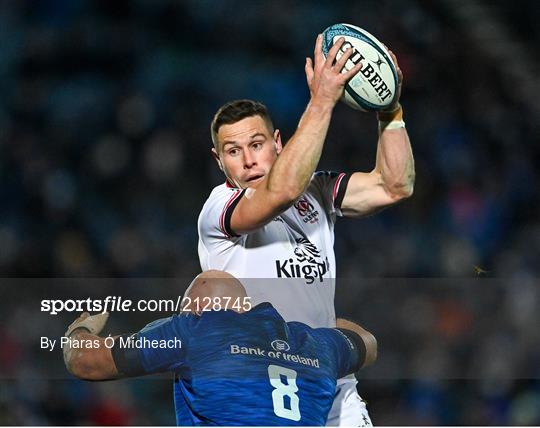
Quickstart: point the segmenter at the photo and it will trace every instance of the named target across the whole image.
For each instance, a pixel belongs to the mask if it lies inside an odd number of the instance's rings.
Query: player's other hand
[[[314,61],[310,58],[306,58],[305,71],[312,103],[333,107],[342,96],[346,84],[362,67],[361,63],[356,64],[354,67],[344,73],[342,71],[347,61],[354,51],[351,48],[347,49],[336,62],[337,55],[345,40],[342,36],[331,48],[325,60],[322,50],[322,36],[320,33],[316,41],[314,52]]]
[[[396,110],[399,106],[399,102],[401,94],[402,85],[403,79],[403,75],[402,71],[399,66],[397,59],[394,53],[385,45],[384,45],[390,55],[396,69],[398,78],[398,84],[397,95],[393,104],[384,110],[387,111],[392,111]]]
[[[105,312],[94,315],[91,316],[88,312],[84,312],[81,316],[76,319],[68,328],[65,334],[67,338],[76,328],[82,328],[86,329],[90,333],[95,335],[99,334],[105,325],[109,317],[109,313]]]

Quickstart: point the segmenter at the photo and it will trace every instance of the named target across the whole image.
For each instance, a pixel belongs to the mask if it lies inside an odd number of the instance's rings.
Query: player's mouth
[[[265,174],[258,174],[250,176],[246,180],[246,182],[251,184],[256,183],[263,179],[264,175]]]

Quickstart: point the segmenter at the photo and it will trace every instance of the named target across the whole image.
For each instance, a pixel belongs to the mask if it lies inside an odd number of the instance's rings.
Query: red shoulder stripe
[[[333,188],[332,199],[333,204],[335,200],[339,190],[341,182],[345,176],[346,175],[345,173],[341,173],[336,180],[336,181]]]

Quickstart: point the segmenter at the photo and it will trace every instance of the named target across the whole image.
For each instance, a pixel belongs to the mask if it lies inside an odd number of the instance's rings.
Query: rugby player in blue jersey
[[[66,336],[71,339],[64,347],[64,357],[67,368],[74,376],[89,380],[107,380],[170,371],[175,374],[174,397],[178,425],[325,425],[335,394],[336,380],[373,362],[377,353],[375,337],[353,322],[338,319],[337,328],[311,328],[300,322],[285,322],[270,303],[262,303],[245,312],[243,305],[232,306],[223,310],[202,311],[198,308],[187,308],[189,312],[152,322],[137,333],[115,337],[113,346],[105,342],[106,338],[97,336],[105,324],[108,314],[90,315],[85,313],[69,326]],[[246,300],[246,292],[241,283],[229,274],[217,271],[207,271],[196,278],[185,293],[190,303],[206,297],[222,302],[233,302],[238,299]],[[225,304],[217,306],[224,309]]]

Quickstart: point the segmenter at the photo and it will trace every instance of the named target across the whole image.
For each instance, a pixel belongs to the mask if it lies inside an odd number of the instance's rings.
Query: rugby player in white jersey
[[[336,268],[334,250],[334,224],[338,216],[359,217],[371,214],[410,196],[413,190],[414,176],[414,161],[399,102],[399,95],[388,111],[378,113],[379,135],[375,167],[371,172],[357,172],[350,174],[314,171],[319,161],[334,107],[342,95],[347,81],[361,69],[361,63],[346,72],[341,72],[352,52],[348,50],[335,62],[336,54],[345,40],[341,39],[331,48],[326,59],[322,55],[322,37],[318,35],[313,60],[306,58],[305,70],[311,97],[295,133],[286,145],[282,146],[280,131],[274,127],[266,109],[262,104],[247,100],[234,101],[223,106],[216,114],[212,123],[213,155],[226,177],[225,183],[213,189],[200,214],[198,223],[199,241],[198,249],[202,270],[216,269],[226,271],[241,279],[255,305],[264,301],[270,301],[287,321],[301,321],[313,327],[335,327],[334,299]],[[356,379],[352,376],[338,381],[335,401],[326,424],[357,426],[371,425],[365,405],[356,392]],[[390,53],[398,71],[400,90],[402,78],[395,56]]]

